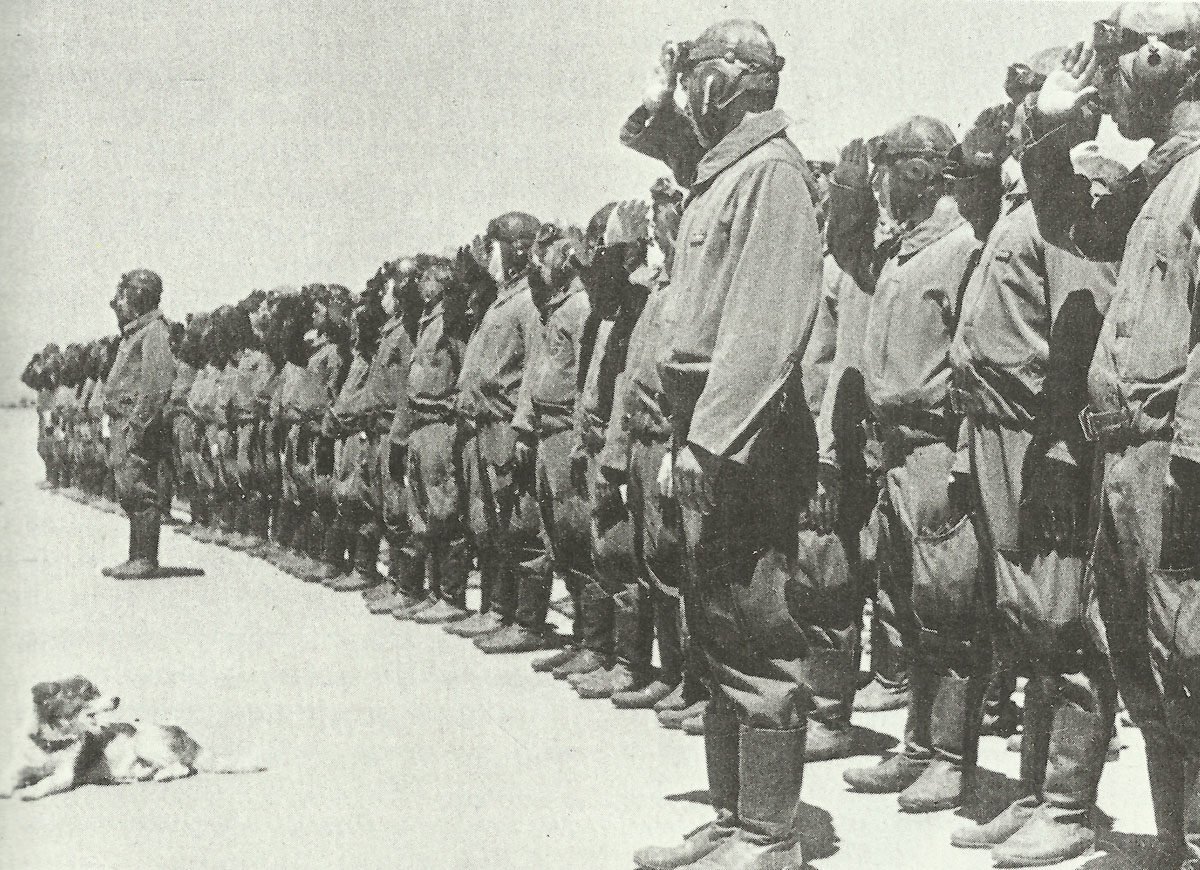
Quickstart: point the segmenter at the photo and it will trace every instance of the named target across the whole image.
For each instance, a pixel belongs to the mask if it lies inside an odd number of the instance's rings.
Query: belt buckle
[[[1099,440],[1099,434],[1094,428],[1092,424],[1092,414],[1089,408],[1085,406],[1078,414],[1078,418],[1085,441],[1090,442],[1095,442]]]

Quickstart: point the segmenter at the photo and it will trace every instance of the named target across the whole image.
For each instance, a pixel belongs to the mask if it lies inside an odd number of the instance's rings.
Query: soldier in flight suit
[[[160,523],[157,480],[160,460],[171,450],[163,416],[177,368],[170,350],[168,328],[158,308],[163,286],[158,275],[148,270],[140,269],[122,275],[113,304],[122,336],[117,356],[105,384],[105,410],[111,420],[110,460],[116,477],[117,497],[130,520],[129,557],[126,562],[104,570],[105,575],[120,579],[144,579],[162,575],[158,563]]]
[[[1108,656],[1129,713],[1142,730],[1159,838],[1182,867],[1200,868],[1200,683],[1196,682],[1200,611],[1198,605],[1195,487],[1181,485],[1174,472],[1187,481],[1188,465],[1173,462],[1173,444],[1186,448],[1187,422],[1175,432],[1176,402],[1182,399],[1186,415],[1195,412],[1187,363],[1198,339],[1194,326],[1200,298],[1200,5],[1193,3],[1140,3],[1123,5],[1111,18],[1096,23],[1091,46],[1077,45],[1027,104],[1030,111],[1022,164],[1040,231],[1047,242],[1092,259],[1121,260],[1116,288],[1088,374],[1088,405],[1080,416],[1083,434],[1103,454],[1098,529],[1090,566],[1089,613],[1098,643]],[[1096,100],[1126,138],[1151,138],[1155,146],[1141,166],[1110,197],[1093,198],[1090,180],[1074,174],[1069,149],[1090,136]]]
[[[804,405],[800,366],[815,316],[821,281],[821,248],[810,176],[801,154],[784,134],[791,121],[774,107],[783,62],[762,26],[750,21],[728,21],[709,28],[686,51],[679,70],[694,131],[704,151],[681,223],[672,277],[675,322],[658,360],[673,420],[674,491],[683,509],[690,587],[701,617],[692,630],[706,657],[713,695],[705,714],[705,742],[710,794],[718,817],[674,848],[641,849],[634,857],[640,867],[690,867],[700,870],[767,868],[794,870],[804,865],[796,827],[803,773],[807,716],[811,703],[804,670],[807,642],[789,602],[788,585],[801,504],[807,502],[815,468],[816,446],[811,416]],[[746,336],[771,333],[770,342],[747,342]]]
[[[861,288],[874,287],[863,345],[864,390],[877,438],[883,446],[884,485],[878,508],[883,530],[878,560],[881,586],[894,607],[907,663],[911,692],[903,751],[870,768],[846,770],[844,778],[856,791],[899,793],[898,803],[905,812],[927,812],[955,807],[963,800],[964,770],[974,761],[974,707],[982,700],[988,645],[980,634],[979,555],[963,480],[953,477],[960,421],[949,404],[949,349],[956,329],[961,293],[977,262],[981,245],[944,188],[942,168],[955,140],[948,126],[934,119],[917,116],[899,124],[873,143],[876,170],[871,178],[866,146],[858,139],[845,149],[833,182],[828,229],[829,248],[838,263]],[[877,245],[878,210],[872,183],[876,183],[882,204],[902,230],[897,239]]]
[[[418,283],[424,304],[408,379],[409,406],[411,418],[406,498],[412,512],[413,546],[418,562],[423,564],[427,600],[402,612],[404,617],[420,624],[441,624],[468,618],[465,601],[467,579],[471,566],[471,554],[466,538],[465,502],[458,456],[457,393],[466,339],[466,287],[458,283],[451,261],[438,257],[425,266]]]
[[[381,304],[387,317],[382,329],[379,347],[372,361],[367,382],[372,419],[369,438],[371,446],[367,469],[372,518],[360,531],[360,553],[377,552],[382,538],[386,537],[389,551],[388,582],[367,588],[363,594],[371,613],[386,613],[416,602],[409,594],[423,577],[423,566],[418,570],[409,539],[409,525],[405,484],[406,455],[411,416],[408,401],[408,384],[415,338],[423,303],[417,285],[418,272],[414,259],[408,258],[383,266]],[[360,558],[356,570],[362,572],[369,568]]]
[[[961,211],[987,245],[964,295],[959,330],[951,354],[954,373],[952,400],[968,421],[964,433],[979,500],[976,516],[995,613],[999,645],[1026,676],[1022,770],[1025,795],[987,825],[956,831],[954,845],[990,849],[1003,866],[1041,866],[1081,855],[1093,843],[1092,816],[1115,713],[1116,689],[1105,661],[1087,634],[1082,606],[1091,452],[1076,425],[1056,426],[1055,419],[1073,421],[1083,406],[1086,369],[1116,278],[1116,263],[1091,262],[1044,242],[1032,208],[1021,192],[1006,197],[1011,210],[1001,216],[1001,165],[1007,149],[1008,124],[1000,106],[983,112],[951,158],[952,189]]]

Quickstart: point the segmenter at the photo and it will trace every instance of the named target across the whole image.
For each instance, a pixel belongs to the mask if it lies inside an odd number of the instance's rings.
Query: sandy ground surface
[[[126,527],[122,519],[38,490],[32,411],[0,411],[0,438],[8,447],[0,472],[0,609],[5,621],[0,676],[0,727],[19,728],[33,682],[81,673],[121,698],[130,715],[182,725],[203,743],[226,753],[253,752],[271,767],[266,774],[198,777],[167,784],[85,788],[36,803],[0,802],[0,865],[16,868],[485,868],[493,870],[628,870],[633,849],[648,843],[670,843],[708,819],[701,739],[661,729],[648,711],[618,712],[605,701],[581,701],[563,684],[529,671],[531,656],[489,657],[439,630],[367,614],[357,594],[338,594],[297,581],[258,561],[163,531],[163,563],[204,567],[203,578],[132,583],[101,578],[100,566],[124,559]],[[894,797],[849,794],[840,773],[857,761],[811,765],[805,783],[805,820],[811,865],[824,870],[859,868],[988,868],[988,853],[950,848],[949,833],[985,807],[918,817],[896,813]],[[1116,821],[1103,847],[1115,868],[1151,867],[1146,851],[1153,826],[1139,732],[1122,728],[1128,747],[1105,774],[1100,804]],[[984,796],[995,813],[1014,786],[1018,759],[996,738],[984,738]],[[857,717],[869,744],[901,733],[902,712]]]

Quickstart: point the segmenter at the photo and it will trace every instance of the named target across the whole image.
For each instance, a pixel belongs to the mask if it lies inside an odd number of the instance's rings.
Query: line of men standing
[[[1200,580],[1200,366],[1197,279],[1200,257],[1200,9],[1194,4],[1131,5],[1096,25],[1094,41],[1009,67],[1005,103],[984,110],[959,143],[945,122],[918,115],[844,150],[836,167],[809,164],[784,133],[791,121],[774,106],[784,61],[760,24],[723,21],[692,42],[667,46],[621,141],[671,168],[645,202],[609,203],[582,232],[508,212],[451,260],[421,255],[385,265],[358,295],[334,284],[256,294],[191,320],[173,335],[157,310],[162,282],[144,269],[124,275],[114,303],[123,334],[109,370],[112,342],[48,352],[26,374],[47,417],[41,446],[51,482],[104,491],[95,451],[71,443],[93,444],[97,410],[117,496],[131,519],[130,560],[106,572],[128,578],[156,577],[167,468],[192,511],[185,533],[260,556],[304,579],[363,594],[370,611],[445,628],[491,654],[551,650],[532,665],[621,707],[655,707],[663,724],[703,732],[714,820],[673,847],[640,849],[635,862],[647,870],[804,867],[798,812],[805,763],[851,755],[863,599],[872,599],[873,679],[858,699],[861,709],[909,708],[902,749],[844,777],[854,791],[896,793],[902,812],[944,811],[968,800],[987,696],[1004,703],[1017,673],[1026,679],[1020,798],[993,820],[954,833],[955,846],[990,849],[998,866],[1039,866],[1083,855],[1095,842],[1095,803],[1120,693],[1143,732],[1156,817],[1169,862],[1200,867]],[[1127,136],[1155,140],[1149,159],[1128,178],[1080,144],[1094,139],[1101,108]],[[547,621],[555,575],[566,580],[573,635],[560,639]],[[470,614],[464,597],[472,564],[479,568],[482,606]]]

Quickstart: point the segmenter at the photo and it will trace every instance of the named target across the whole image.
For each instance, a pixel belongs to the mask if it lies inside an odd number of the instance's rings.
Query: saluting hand
[[[1096,75],[1098,61],[1096,53],[1092,47],[1082,42],[1077,42],[1064,57],[1061,68],[1050,73],[1039,92],[1036,105],[1039,113],[1049,120],[1060,121],[1080,110],[1099,93],[1097,87],[1093,85]]]
[[[868,150],[864,140],[859,137],[850,141],[841,151],[839,162],[833,173],[832,177],[835,184],[854,189],[862,189],[870,186],[870,172]]]
[[[668,41],[662,45],[657,63],[649,75],[643,92],[642,103],[645,109],[652,115],[657,114],[673,98],[676,80],[677,49],[674,42]]]

